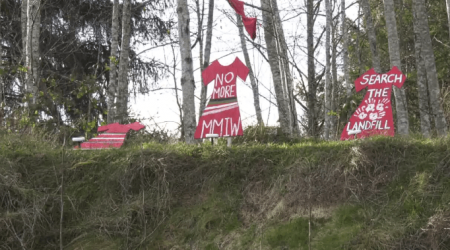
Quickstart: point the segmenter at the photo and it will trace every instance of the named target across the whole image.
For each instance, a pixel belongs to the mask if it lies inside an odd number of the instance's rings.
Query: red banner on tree
[[[391,100],[391,86],[394,85],[400,89],[407,78],[395,65],[390,71],[384,74],[377,74],[373,68],[365,73],[355,80],[355,89],[358,92],[367,87],[368,89],[366,94],[363,100],[344,128],[341,136],[341,140],[345,140],[354,139],[355,135],[359,138],[363,138],[375,135],[379,135],[394,136],[394,129]]]
[[[237,0],[228,0],[228,1],[233,8],[242,18],[243,23],[246,30],[252,39],[254,40],[256,36],[256,24],[257,18],[248,17],[245,15],[244,8],[244,2]]]

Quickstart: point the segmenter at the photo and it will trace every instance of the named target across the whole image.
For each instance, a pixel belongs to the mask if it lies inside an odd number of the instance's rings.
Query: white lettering
[[[384,88],[383,90],[382,97],[387,97],[388,96],[388,92],[389,88]]]
[[[222,86],[220,90],[220,98],[224,98],[226,93],[226,86]]]
[[[385,74],[381,74],[383,75],[365,75],[362,77],[364,80],[365,81],[361,81],[361,85],[365,85],[366,84],[371,85],[388,83],[401,82],[403,79],[403,75],[401,74],[396,75],[394,74],[389,75]]]
[[[227,85],[226,88],[226,92],[225,97],[230,97],[230,93],[231,91],[230,90],[231,86],[229,85]]]
[[[393,83],[395,78],[395,75],[389,75],[388,78],[388,83]],[[393,76],[394,79],[392,79]]]
[[[388,125],[388,120],[386,120],[385,123],[384,129],[390,129],[390,127]],[[380,123],[381,123],[381,122],[380,121]]]
[[[382,76],[381,83],[388,83],[387,77],[389,76],[387,74],[383,74]]]
[[[388,120],[385,120],[385,124],[383,128],[382,125],[382,121],[380,120],[374,120],[370,121],[363,121],[355,122],[353,125],[352,129],[350,129],[351,124],[349,123],[347,124],[346,129],[349,132],[355,131],[372,130],[374,129],[379,130],[383,130],[390,129],[390,127],[388,125]]]
[[[365,130],[369,130],[372,129],[372,122],[370,121],[366,121],[365,124]]]
[[[234,135],[237,135],[239,131],[239,129],[240,125],[239,127],[241,120],[240,122],[240,118],[239,118],[237,123],[235,124],[234,125],[231,118],[231,135],[232,137],[234,132]]]
[[[217,122],[218,121],[214,119],[212,130],[215,134],[215,125],[219,126],[220,125],[220,132],[219,136],[222,136],[223,126],[223,119],[220,120],[220,122],[221,123]]]
[[[379,120],[377,124],[378,124],[378,129],[382,130],[386,129],[382,127],[382,121]]]
[[[230,83],[234,78],[234,73],[232,72],[230,72],[225,75],[225,79],[226,83]],[[228,81],[228,76],[231,75],[231,79],[229,80]]]
[[[213,89],[212,98],[213,99],[220,98],[220,91],[221,89],[219,88],[215,89],[217,88]]]
[[[221,86],[222,84],[223,86],[224,75],[222,74],[220,75],[218,74],[216,75],[215,86],[218,86],[219,81]]]
[[[374,81],[376,77],[376,75],[372,75],[370,76],[369,85],[373,85],[375,82]]]
[[[213,125],[212,127],[212,121],[209,121],[208,125],[205,124],[205,120],[203,120],[202,129],[201,138],[203,138],[204,130],[206,126],[206,128],[210,128],[209,134],[210,133],[211,133]]]
[[[224,137],[225,136],[229,136],[228,131],[228,120],[232,118],[227,117],[226,119],[225,117],[226,123],[226,129]]]
[[[371,122],[371,130],[374,126],[376,129],[376,124],[379,122],[375,120]]]
[[[369,79],[368,80],[369,76],[370,75],[364,75],[363,78],[365,81],[361,81],[361,85],[364,85],[368,83]]]
[[[204,120],[203,119],[202,125],[201,138],[202,136],[202,139],[205,134],[210,134],[214,133],[219,135],[219,137],[224,137],[237,136],[241,127],[241,119],[239,118],[237,122],[238,123],[233,123],[233,119],[231,117],[227,117],[219,120],[213,119],[208,122]],[[225,131],[223,131],[223,126],[224,124],[225,125]],[[219,130],[219,126],[220,128],[220,133]],[[225,124],[224,123],[224,119],[225,120]],[[229,131],[231,132],[229,135]]]
[[[374,97],[380,97],[382,93],[382,89],[376,89]]]
[[[364,122],[357,122],[359,123],[358,126],[358,130],[362,130],[360,131],[365,130],[365,126]]]
[[[231,91],[232,86],[228,85],[224,86],[223,86],[214,89],[212,95],[212,99],[220,98],[224,98],[231,97],[232,89]]]
[[[374,81],[374,84],[378,82],[379,84],[381,80],[380,78],[380,75],[377,75]]]

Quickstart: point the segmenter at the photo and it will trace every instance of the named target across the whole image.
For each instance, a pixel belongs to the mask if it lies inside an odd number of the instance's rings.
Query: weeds
[[[309,249],[309,212],[311,208],[311,249],[402,249],[407,248],[444,249],[449,245],[450,211],[450,169],[449,139],[427,140],[419,138],[375,138],[351,142],[326,142],[309,140],[285,141],[272,135],[266,137],[255,128],[255,132],[237,140],[230,149],[221,144],[213,147],[208,144],[190,146],[179,143],[171,144],[164,133],[149,135],[147,141],[138,136],[131,136],[125,146],[120,149],[97,151],[80,151],[62,147],[60,140],[49,134],[21,134],[0,133],[0,242],[4,243],[0,249],[55,249],[62,245],[66,249]],[[64,172],[64,191],[60,188]]]

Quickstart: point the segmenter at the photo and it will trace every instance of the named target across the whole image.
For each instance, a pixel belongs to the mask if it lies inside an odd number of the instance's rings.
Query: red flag
[[[248,17],[245,15],[244,8],[244,2],[237,0],[227,0],[236,12],[238,14],[242,17],[242,20],[245,28],[248,33],[253,40],[256,38],[256,24],[257,18],[252,17]]]

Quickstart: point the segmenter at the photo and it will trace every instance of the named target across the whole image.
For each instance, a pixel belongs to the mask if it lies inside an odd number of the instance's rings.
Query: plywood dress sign
[[[244,81],[245,81],[250,70],[236,57],[232,64],[224,66],[220,64],[218,60],[216,60],[201,73],[204,81],[205,86],[214,80],[214,88],[209,102],[207,106],[200,117],[199,122],[194,135],[194,139],[206,138],[206,134],[217,134],[221,137],[230,137],[243,135],[241,119],[237,98],[236,82],[238,77]]]
[[[351,117],[349,122],[345,126],[341,135],[341,140],[345,140],[354,139],[355,135],[359,138],[364,138],[369,136],[378,135],[394,136],[394,127],[391,100],[392,85],[401,88],[406,80],[406,76],[395,66],[389,72],[382,74],[378,74],[373,68],[368,71],[355,80],[355,89],[358,92],[365,88],[368,88],[367,92],[363,100]]]

